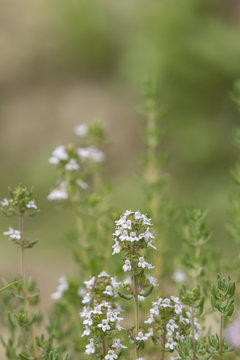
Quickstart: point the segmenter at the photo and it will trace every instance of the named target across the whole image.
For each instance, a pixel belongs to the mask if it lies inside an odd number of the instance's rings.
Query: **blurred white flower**
[[[93,146],[88,146],[90,147],[84,147],[78,148],[78,154],[80,158],[84,159],[88,159],[95,162],[101,162],[105,160],[105,154],[100,150]]]
[[[80,167],[76,160],[77,159],[72,159],[65,165],[65,169],[69,171],[74,171],[79,170]]]
[[[56,147],[54,151],[53,150],[52,155],[49,159],[48,162],[51,164],[57,164],[62,160],[67,160],[68,158],[68,154],[64,145],[59,145],[61,146]]]
[[[8,206],[9,202],[7,198],[4,198],[1,202],[0,200],[0,204],[4,207]]]
[[[183,282],[187,279],[187,276],[182,270],[178,269],[173,273],[172,277],[174,281],[178,283]]]
[[[81,180],[77,180],[77,185],[84,190],[86,190],[88,188],[88,184],[85,182]]]
[[[66,186],[65,182],[61,182],[58,187],[52,190],[49,194],[47,198],[51,201],[56,200],[67,200],[68,198],[68,194],[66,190]]]
[[[5,235],[9,237],[10,239],[14,239],[19,240],[21,239],[21,234],[19,230],[15,230],[11,227],[9,227],[9,230],[4,232],[3,231],[3,235]]]
[[[58,284],[56,292],[54,292],[51,296],[52,299],[55,300],[59,300],[62,296],[64,292],[68,289],[68,284],[66,276],[63,276],[59,278],[58,283]]]
[[[35,205],[35,200],[30,200],[32,201],[29,201],[26,205],[27,208],[31,208],[38,209],[36,203]]]
[[[84,123],[77,125],[74,130],[75,134],[80,137],[85,137],[87,135],[88,131],[88,125]]]

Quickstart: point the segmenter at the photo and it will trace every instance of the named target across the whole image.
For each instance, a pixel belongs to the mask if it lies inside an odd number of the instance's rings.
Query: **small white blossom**
[[[172,338],[168,338],[168,342],[165,344],[165,348],[172,350],[174,350],[174,348],[177,344],[177,342],[175,342]]]
[[[118,358],[118,357],[113,350],[109,350],[107,355],[106,355],[104,359],[109,360],[113,360]]]
[[[68,158],[68,154],[64,145],[59,145],[61,146],[56,147],[54,151],[53,150],[52,155],[48,160],[50,164],[57,164],[62,160],[67,160]]]
[[[59,300],[62,296],[64,292],[68,289],[68,284],[66,276],[63,276],[59,278],[58,283],[58,284],[56,292],[54,292],[51,296],[52,299],[55,300]]]
[[[90,339],[90,342],[87,346],[86,344],[86,348],[85,353],[89,355],[90,354],[95,353],[94,339]]]
[[[79,170],[80,167],[76,160],[77,159],[72,159],[65,165],[65,169],[69,171],[75,171]]]
[[[123,266],[123,268],[124,272],[128,271],[132,271],[130,270],[132,269],[130,260],[125,260],[125,262]]]
[[[109,320],[107,319],[103,319],[101,324],[98,324],[98,327],[103,329],[101,330],[104,332],[108,330],[110,330],[111,327],[109,325]]]
[[[31,208],[38,209],[37,205],[35,204],[35,200],[30,200],[32,201],[29,201],[26,205],[27,208]]]
[[[9,202],[7,198],[4,198],[1,202],[0,200],[0,204],[4,207],[7,207],[9,204]]]
[[[5,235],[9,237],[11,239],[20,240],[21,238],[21,232],[19,230],[15,230],[11,227],[9,227],[9,230],[4,232],[3,231],[3,235]]]
[[[88,188],[88,184],[85,182],[81,180],[77,180],[77,184],[81,189],[86,190]]]
[[[138,336],[136,338],[137,341],[146,341],[148,338],[148,336],[144,335],[143,332],[140,331],[138,334]]]
[[[121,348],[128,348],[126,346],[122,345],[119,338],[115,338],[117,339],[114,339],[114,344],[113,342],[112,348],[120,349]]]
[[[141,257],[139,258],[138,267],[150,269],[153,269],[154,267],[153,265],[148,263],[148,262],[145,261],[144,257]]]
[[[88,159],[94,162],[103,162],[105,159],[105,154],[101,151],[95,147],[93,146],[89,146],[91,147],[86,147],[78,148],[78,153],[79,157],[83,159],[83,160]]]
[[[113,250],[113,254],[112,252],[113,255],[120,252],[121,250],[121,246],[120,246],[118,241],[116,240],[115,239],[115,244],[112,246]]]
[[[55,200],[67,200],[68,198],[68,194],[66,189],[66,185],[65,182],[62,182],[58,187],[52,190],[48,196],[48,200],[52,201]]]
[[[179,283],[184,282],[187,278],[187,276],[182,270],[178,269],[173,273],[172,277],[175,282]]]
[[[87,293],[84,297],[82,301],[83,304],[86,304],[90,302],[91,301],[91,297],[90,293]]]
[[[85,284],[87,289],[89,290],[92,289],[95,282],[95,276],[91,277],[91,279],[87,281],[84,281],[84,285]]]
[[[88,125],[84,123],[82,124],[80,124],[75,127],[74,131],[77,136],[81,137],[85,137],[87,135],[88,131]]]

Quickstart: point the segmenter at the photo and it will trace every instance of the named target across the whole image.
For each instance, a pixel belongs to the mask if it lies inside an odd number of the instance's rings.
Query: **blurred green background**
[[[36,199],[42,212],[38,217],[28,220],[26,227],[29,237],[38,238],[40,242],[27,257],[27,271],[37,278],[43,297],[43,305],[48,303],[50,293],[56,288],[56,278],[65,273],[70,274],[74,266],[65,236],[73,223],[68,213],[59,211],[54,204],[46,202],[48,192],[55,184],[57,173],[47,160],[56,145],[74,141],[73,129],[75,125],[96,118],[102,119],[106,124],[110,139],[104,171],[105,177],[114,183],[113,204],[117,209],[140,208],[143,201],[139,155],[144,148],[143,133],[144,121],[136,110],[141,101],[141,87],[144,80],[150,77],[158,85],[160,99],[166,110],[162,125],[166,132],[164,147],[168,152],[169,158],[166,170],[170,175],[168,191],[169,197],[179,209],[193,205],[209,208],[209,221],[217,246],[232,248],[224,228],[227,220],[228,194],[231,186],[229,171],[236,159],[237,153],[232,144],[233,129],[239,126],[240,117],[230,97],[234,81],[240,77],[240,2],[236,0],[104,0],[100,1],[78,0],[1,0],[0,5],[0,141],[1,174],[0,197],[7,197],[7,185],[14,186],[20,183],[34,186]],[[18,269],[18,251],[1,235],[1,251],[0,272],[3,277],[10,278]],[[13,220],[0,218],[0,232],[4,231]]]

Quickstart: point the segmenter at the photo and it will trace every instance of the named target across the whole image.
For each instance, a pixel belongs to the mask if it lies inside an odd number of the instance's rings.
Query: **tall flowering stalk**
[[[49,163],[56,166],[59,176],[57,183],[57,187],[52,190],[48,196],[49,201],[56,201],[67,204],[69,207],[76,225],[77,233],[76,245],[74,249],[74,255],[76,259],[81,267],[81,271],[86,271],[92,273],[101,269],[105,259],[105,251],[102,252],[102,260],[97,263],[93,260],[95,249],[93,239],[97,236],[102,239],[102,243],[106,239],[107,219],[106,214],[109,210],[107,198],[108,199],[109,187],[101,181],[102,164],[105,159],[105,154],[102,150],[107,143],[105,131],[104,127],[101,122],[95,120],[85,124],[79,124],[75,129],[75,133],[78,139],[74,144],[56,146],[49,159]],[[87,255],[91,252],[92,256]]]
[[[120,315],[123,311],[120,306],[116,301],[118,295],[116,291],[120,284],[112,277],[103,271],[97,276],[90,277],[90,280],[84,282],[86,286],[86,292],[82,302],[85,306],[80,314],[83,319],[84,331],[82,336],[89,338],[89,344],[86,345],[85,353],[89,355],[93,354],[99,358],[103,358],[107,360],[113,360],[118,358],[122,350],[127,347],[121,344],[120,338],[116,337],[119,331],[124,330],[120,323],[123,319]]]
[[[24,233],[24,221],[23,223],[24,216],[32,216],[38,213],[38,209],[37,206],[32,198],[32,191],[28,191],[25,187],[20,186],[13,191],[9,188],[9,199],[5,198],[1,203],[2,207],[2,212],[7,216],[17,216],[19,219],[19,228],[20,229],[16,230],[11,227],[3,233],[15,244],[19,246],[20,252],[20,263],[21,283],[22,293],[25,303],[26,312],[27,316],[25,320],[24,313],[18,314],[17,318],[20,326],[28,328],[30,333],[32,344],[28,344],[29,352],[36,360],[40,359],[39,358],[39,353],[37,344],[33,325],[34,319],[31,312],[31,308],[29,298],[25,276],[25,261],[24,259],[25,249],[33,247],[36,243],[36,241],[32,241],[26,240]]]
[[[151,232],[150,229],[152,225],[150,220],[143,214],[138,211],[135,212],[127,210],[116,222],[116,229],[113,235],[114,241],[113,250],[113,254],[123,252],[123,260],[124,262],[123,267],[124,272],[131,272],[132,281],[131,284],[127,286],[128,294],[119,293],[119,295],[127,300],[134,299],[135,309],[135,332],[129,333],[135,345],[135,358],[139,360],[139,351],[143,343],[143,333],[140,329],[139,308],[139,301],[138,303],[139,296],[147,297],[151,292],[153,288],[156,284],[153,278],[145,275],[145,270],[150,270],[154,268],[154,266],[146,261],[143,252],[148,248],[152,248],[156,250],[156,248],[153,244],[154,237]]]
[[[144,100],[143,105],[141,108],[141,112],[145,118],[145,131],[144,135],[145,145],[145,151],[143,155],[143,160],[144,174],[143,181],[144,193],[146,196],[148,212],[156,225],[156,232],[162,236],[158,238],[159,248],[158,253],[155,254],[154,262],[156,265],[154,271],[155,276],[159,279],[161,278],[163,271],[164,252],[165,248],[163,230],[166,225],[165,217],[167,208],[164,193],[166,178],[164,171],[164,167],[166,160],[166,152],[162,150],[162,145],[164,134],[163,129],[160,124],[160,120],[163,114],[163,110],[160,105],[157,91],[151,82],[146,82],[144,89]],[[158,225],[161,221],[161,226]]]

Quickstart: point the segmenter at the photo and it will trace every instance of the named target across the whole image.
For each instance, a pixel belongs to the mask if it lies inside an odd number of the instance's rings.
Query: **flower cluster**
[[[60,173],[60,179],[58,182],[58,186],[52,190],[48,196],[48,200],[66,200],[73,197],[73,194],[79,193],[79,189],[85,190],[88,188],[88,184],[84,180],[85,178],[89,178],[89,171],[91,172],[92,165],[100,163],[105,160],[105,154],[92,143],[97,143],[96,139],[102,136],[101,129],[102,129],[100,125],[93,122],[88,125],[86,124],[79,124],[75,129],[75,134],[80,137],[81,143],[80,145],[60,145],[55,148],[48,160],[50,164],[56,165]]]
[[[32,191],[20,185],[20,186],[13,190],[9,189],[9,198],[5,198],[1,201],[0,202],[2,212],[6,215],[12,216],[13,215],[23,215],[24,213],[28,213],[29,215],[33,215],[38,212],[38,208],[36,204],[34,199],[31,197],[33,196]]]
[[[149,247],[156,248],[153,244],[154,237],[150,230],[150,228],[152,225],[150,220],[143,214],[138,211],[135,212],[127,210],[116,222],[116,229],[113,235],[114,240],[115,244],[113,246],[113,255],[122,251],[126,251],[128,255],[125,256],[125,261],[123,267],[124,272],[133,270],[142,269],[152,269],[155,267],[151,264],[149,264],[139,252],[142,249]],[[134,252],[135,256],[132,256]]]
[[[87,336],[89,339],[89,344],[86,345],[85,354],[102,354],[106,360],[117,359],[120,350],[127,347],[122,345],[119,338],[113,338],[113,332],[122,330],[121,322],[123,318],[119,316],[122,312],[121,306],[117,304],[115,300],[117,296],[116,288],[120,285],[113,276],[112,277],[105,272],[101,272],[98,276],[91,277],[90,280],[84,282],[86,286],[87,291],[81,302],[85,305],[80,315],[83,319],[84,331],[82,336]]]
[[[165,344],[163,345],[167,351],[173,352],[178,343],[179,340],[183,340],[189,333],[190,337],[191,337],[190,331],[193,320],[195,332],[194,330],[195,341],[199,338],[201,327],[196,317],[192,320],[190,309],[182,304],[181,303],[179,298],[174,296],[169,297],[164,299],[160,298],[155,302],[152,303],[152,307],[150,310],[149,318],[144,322],[147,324],[151,324],[152,327],[154,327],[154,335],[158,340],[160,335],[160,337],[165,340],[160,342]]]

